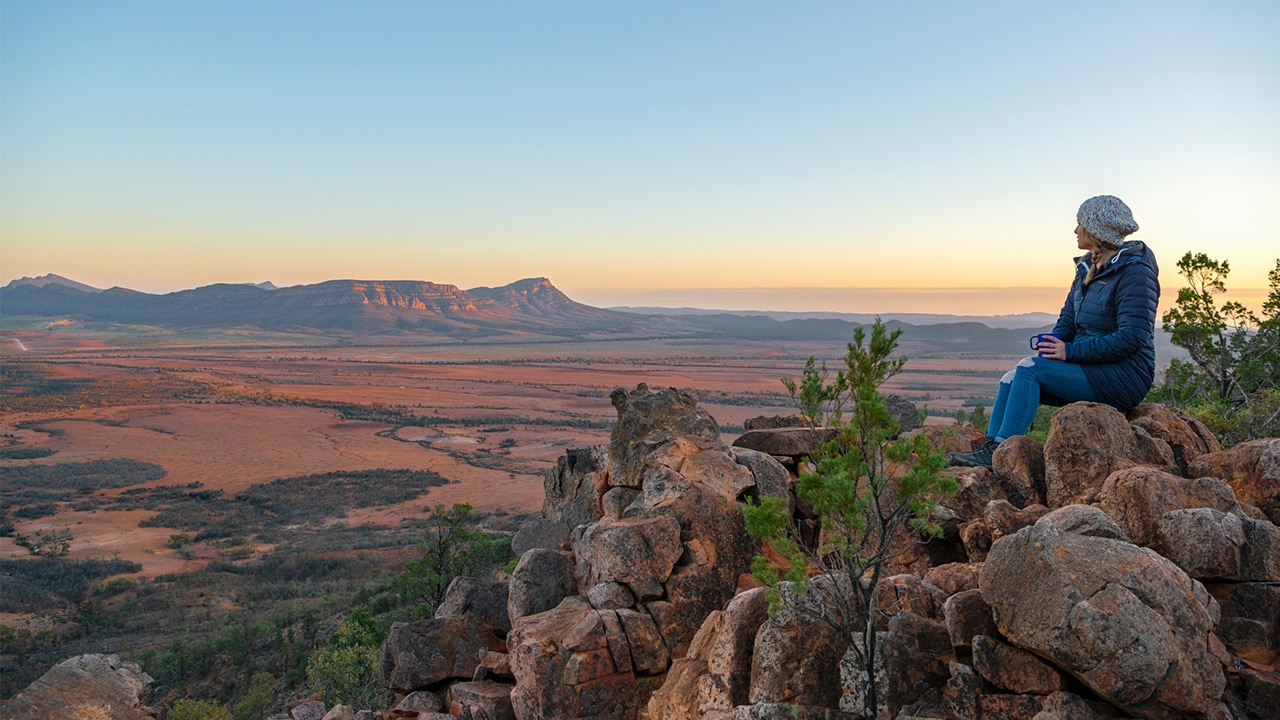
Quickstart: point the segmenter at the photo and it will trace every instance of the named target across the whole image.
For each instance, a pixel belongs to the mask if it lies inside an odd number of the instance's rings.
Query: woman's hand
[[[1037,344],[1037,350],[1040,357],[1055,359],[1066,361],[1066,343],[1059,338],[1045,335]]]

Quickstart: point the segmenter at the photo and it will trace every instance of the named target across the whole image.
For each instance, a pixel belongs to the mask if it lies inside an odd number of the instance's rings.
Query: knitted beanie
[[[1125,236],[1137,231],[1139,227],[1134,219],[1130,209],[1124,202],[1115,196],[1101,195],[1086,200],[1080,207],[1077,214],[1077,219],[1080,225],[1101,243],[1118,248],[1124,241]]]

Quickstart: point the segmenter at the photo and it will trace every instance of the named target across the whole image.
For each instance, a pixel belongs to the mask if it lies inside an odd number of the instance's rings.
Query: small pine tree
[[[876,642],[873,592],[887,563],[897,556],[912,537],[937,537],[942,530],[928,521],[939,497],[955,492],[955,481],[939,474],[948,464],[942,454],[934,452],[921,434],[909,440],[895,438],[901,428],[888,409],[878,387],[903,368],[905,358],[891,358],[902,330],[888,331],[877,317],[868,340],[862,327],[855,330],[843,366],[832,383],[825,365],[817,366],[811,357],[800,382],[782,381],[814,431],[823,423],[836,430],[836,436],[815,454],[811,471],[802,473],[795,493],[821,519],[821,545],[806,546],[782,498],[763,498],[744,507],[749,534],[770,545],[783,561],[773,562],[760,555],[753,563],[753,574],[771,588],[770,604],[784,603],[806,621],[825,623],[842,634],[857,659],[868,687],[863,715],[874,718],[879,702],[875,678]],[[787,592],[776,592],[779,582],[791,582]]]

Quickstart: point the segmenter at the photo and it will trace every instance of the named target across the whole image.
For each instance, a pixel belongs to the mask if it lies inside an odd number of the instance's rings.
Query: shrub
[[[937,537],[942,530],[928,521],[939,496],[955,492],[955,481],[939,474],[948,461],[929,447],[924,436],[894,440],[901,427],[888,410],[878,387],[902,368],[906,359],[890,359],[902,330],[888,332],[877,317],[867,344],[864,329],[858,328],[834,382],[829,384],[826,366],[816,368],[812,357],[806,364],[800,385],[785,379],[784,384],[814,431],[823,423],[836,430],[836,438],[821,445],[810,471],[802,472],[795,494],[820,518],[820,545],[806,544],[781,498],[767,497],[744,507],[748,533],[770,545],[782,561],[772,561],[758,555],[752,566],[754,576],[771,588],[770,601],[775,608],[783,603],[805,621],[825,624],[839,632],[857,658],[867,685],[865,716],[873,717],[878,709],[874,591],[886,564],[912,544],[913,536]],[[779,592],[779,583],[784,579],[790,583]]]
[[[214,701],[182,698],[173,705],[166,715],[166,720],[235,720],[227,709]]]
[[[1163,384],[1153,389],[1149,399],[1182,408],[1208,425],[1227,446],[1251,438],[1280,435],[1280,259],[1269,275],[1270,290],[1261,319],[1238,302],[1227,301],[1219,307],[1214,296],[1227,292],[1225,282],[1230,270],[1228,262],[1188,252],[1178,262],[1179,271],[1188,284],[1179,291],[1176,304],[1162,316],[1163,328],[1170,333],[1173,342],[1187,351],[1189,360],[1174,359],[1166,371]]]

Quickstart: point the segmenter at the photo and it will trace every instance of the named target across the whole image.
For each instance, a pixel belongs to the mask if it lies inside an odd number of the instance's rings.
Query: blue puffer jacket
[[[1066,361],[1082,365],[1091,388],[1100,400],[1122,411],[1127,411],[1141,402],[1153,385],[1155,366],[1154,339],[1156,313],[1160,290],[1157,263],[1152,251],[1141,241],[1127,241],[1086,286],[1084,281],[1090,265],[1090,255],[1077,258],[1076,274],[1054,330],[1066,344]]]

